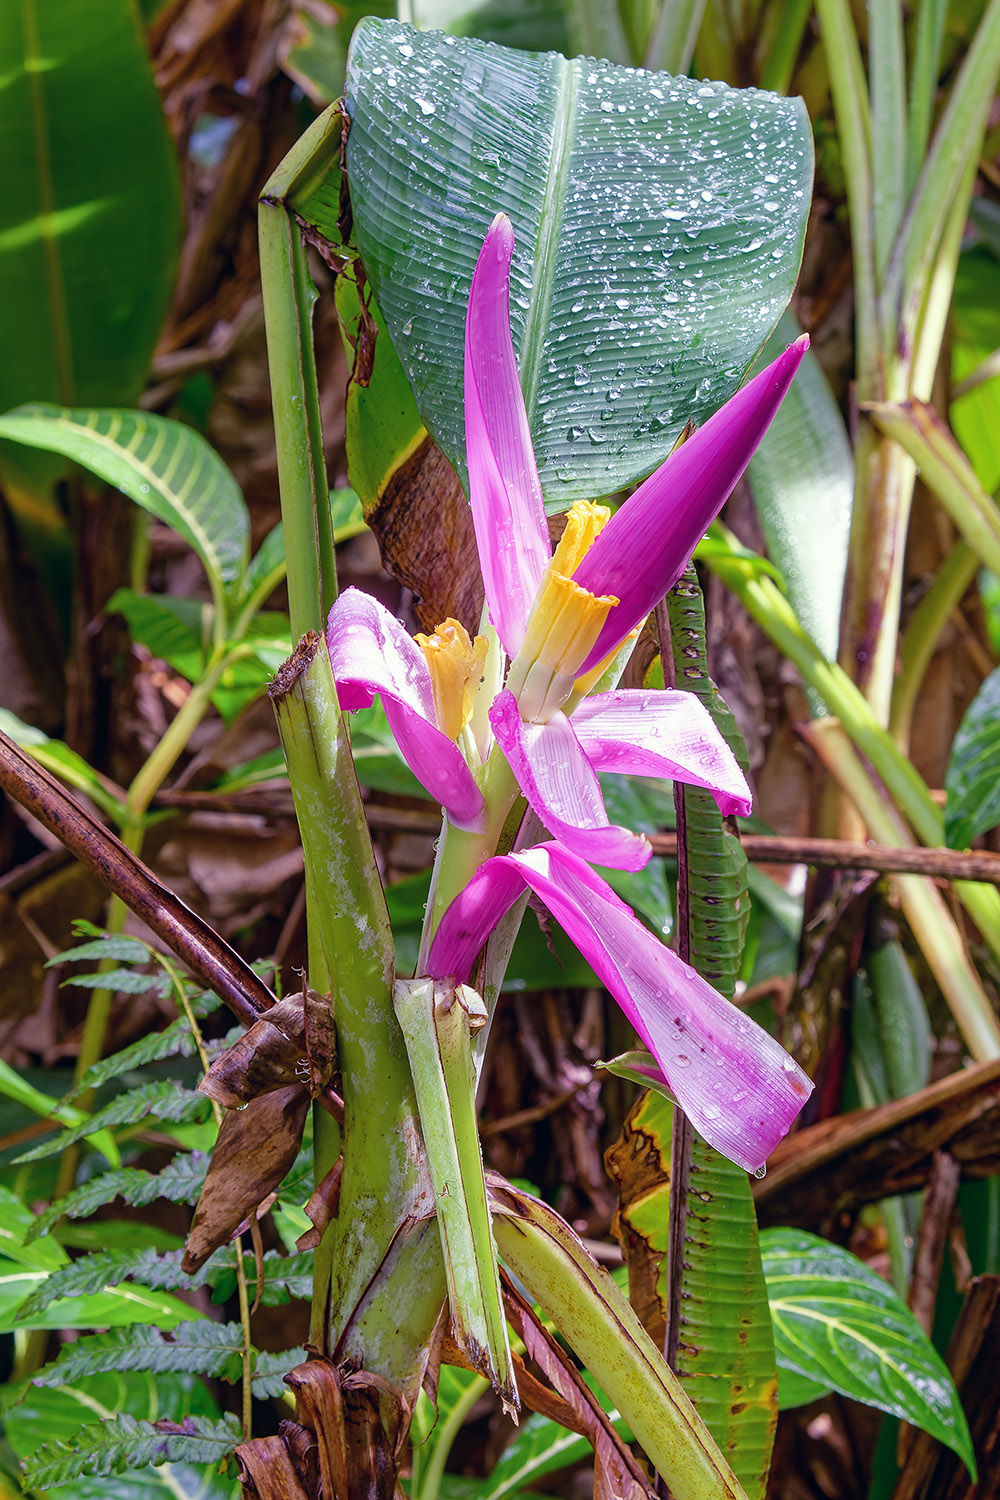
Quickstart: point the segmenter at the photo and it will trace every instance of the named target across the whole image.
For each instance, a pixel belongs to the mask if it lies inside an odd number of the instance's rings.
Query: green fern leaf
[[[19,1316],[26,1318],[36,1315],[58,1298],[93,1294],[126,1281],[136,1281],[151,1290],[194,1290],[207,1285],[216,1290],[216,1301],[222,1301],[236,1285],[236,1247],[228,1246],[219,1249],[194,1273],[185,1273],[182,1268],[183,1250],[162,1253],[150,1248],[122,1252],[104,1251],[91,1253],[53,1271],[19,1308]],[[293,1299],[308,1300],[312,1291],[313,1252],[284,1256],[269,1250],[263,1257],[264,1278],[260,1286],[260,1306],[279,1306]],[[256,1289],[256,1268],[253,1256],[244,1256],[244,1266],[251,1287]]]
[[[187,1373],[223,1379],[233,1383],[241,1378],[243,1335],[240,1323],[217,1324],[206,1320],[180,1324],[174,1332],[166,1334],[155,1327],[140,1325],[82,1337],[63,1347],[57,1359],[36,1373],[32,1383],[41,1386],[66,1386],[92,1375],[113,1372]]]
[[[72,986],[90,989],[106,989],[112,992],[136,994],[151,993],[165,995],[170,990],[170,978],[161,970],[149,974],[140,972],[132,968],[118,968],[74,975],[63,981],[62,987]]]
[[[105,1173],[83,1184],[52,1204],[37,1217],[25,1236],[25,1245],[49,1230],[61,1218],[83,1218],[120,1196],[131,1206],[143,1206],[161,1197],[173,1202],[194,1203],[199,1196],[209,1164],[209,1157],[205,1152],[180,1152],[161,1172],[154,1174],[138,1168],[125,1168]]]
[[[284,1377],[289,1371],[305,1361],[307,1355],[302,1346],[279,1352],[258,1352],[252,1377],[252,1393],[257,1399],[279,1398],[287,1389],[284,1383]]]
[[[228,1414],[217,1420],[187,1416],[182,1423],[164,1421],[155,1423],[120,1414],[110,1419],[83,1427],[68,1444],[59,1442],[42,1445],[32,1457],[24,1461],[24,1474],[27,1484],[42,1491],[77,1479],[107,1476],[151,1464],[174,1462],[196,1464],[217,1463],[228,1456],[243,1437],[237,1419]]]
[[[122,963],[147,963],[150,958],[150,951],[147,945],[135,939],[109,934],[56,954],[46,962],[46,967],[51,968],[67,962],[110,959]]]
[[[59,1153],[74,1142],[101,1129],[117,1126],[136,1124],[153,1118],[174,1123],[205,1120],[210,1110],[210,1102],[202,1093],[184,1088],[172,1080],[165,1080],[122,1093],[84,1121],[59,1133],[48,1140],[15,1158],[17,1164],[40,1159]]]
[[[194,1056],[197,1050],[186,1016],[182,1015],[161,1031],[151,1033],[92,1066],[79,1080],[66,1098],[70,1100],[81,1092],[98,1088],[111,1079],[130,1071],[173,1056],[186,1057]],[[221,1001],[210,991],[204,991],[191,1000],[193,1014],[200,1020],[219,1008]]]

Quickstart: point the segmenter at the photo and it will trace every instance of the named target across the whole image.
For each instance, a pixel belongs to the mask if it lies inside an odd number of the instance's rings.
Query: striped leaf
[[[619,489],[650,472],[667,454],[688,417],[700,421],[732,394],[787,301],[795,281],[810,195],[812,144],[802,102],[552,53],[534,55],[367,18],[353,33],[345,94],[351,125],[346,151],[357,244],[378,304],[428,429],[461,473],[465,457],[461,378],[466,301],[476,256],[496,211],[511,215],[516,237],[511,310],[513,335],[543,490],[550,509]],[[337,240],[336,210],[319,190],[295,209],[331,240]]]
[[[249,542],[249,516],[237,483],[224,463],[198,433],[180,423],[150,413],[108,409],[69,409],[46,405],[26,405],[0,418],[0,438],[62,454],[82,464],[108,483],[117,487],[150,513],[179,533],[200,557],[219,603],[223,584],[241,580],[247,565]]]

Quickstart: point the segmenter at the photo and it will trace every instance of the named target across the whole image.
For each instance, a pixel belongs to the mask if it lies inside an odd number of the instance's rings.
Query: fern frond
[[[137,939],[114,935],[107,935],[59,953],[47,961],[46,967],[51,968],[67,962],[107,959],[122,963],[145,963],[149,961],[150,951],[147,945]]]
[[[151,992],[163,995],[169,992],[171,986],[170,977],[161,971],[149,974],[130,968],[120,968],[74,975],[62,982],[62,987],[72,986],[90,989],[106,989],[113,992],[140,994]]]
[[[60,1132],[46,1141],[15,1158],[15,1163],[20,1164],[57,1154],[78,1140],[99,1130],[115,1126],[136,1124],[152,1118],[173,1123],[205,1120],[211,1106],[204,1094],[185,1088],[171,1080],[164,1080],[122,1093],[85,1120]]]
[[[287,1389],[284,1383],[284,1377],[289,1371],[306,1360],[306,1350],[302,1346],[279,1352],[257,1352],[252,1379],[252,1393],[256,1399],[279,1398]]]
[[[137,1324],[105,1333],[82,1337],[63,1347],[57,1359],[36,1373],[32,1382],[37,1386],[66,1386],[89,1376],[111,1372],[189,1373],[237,1382],[242,1376],[243,1331],[238,1322],[220,1324],[206,1320],[181,1323],[169,1334],[153,1326]]]
[[[138,1069],[172,1056],[187,1057],[194,1056],[197,1051],[186,1016],[181,1016],[162,1030],[145,1036],[114,1054],[101,1060],[86,1071],[66,1096],[69,1101],[81,1092],[98,1088],[109,1080],[134,1069]],[[196,1018],[201,1019],[212,1014],[222,1003],[211,991],[204,991],[192,1000],[192,1008]]]
[[[146,1421],[118,1413],[113,1418],[83,1427],[70,1441],[44,1444],[23,1465],[27,1484],[42,1491],[83,1477],[101,1477],[123,1472],[127,1468],[170,1462],[213,1465],[226,1457],[243,1438],[238,1421],[230,1413],[217,1420],[187,1416],[182,1423]]]
[[[209,1156],[203,1152],[179,1152],[163,1170],[154,1174],[139,1168],[124,1168],[107,1172],[83,1184],[52,1204],[37,1217],[25,1236],[26,1244],[46,1232],[62,1217],[77,1218],[84,1217],[120,1196],[131,1206],[143,1206],[161,1197],[174,1202],[194,1203],[200,1193],[209,1164]]]
[[[227,1278],[235,1285],[236,1251],[234,1245],[219,1248],[195,1273],[185,1273],[182,1269],[183,1250],[162,1253],[150,1248],[131,1251],[104,1251],[91,1253],[53,1271],[20,1307],[19,1316],[26,1318],[36,1315],[57,1298],[92,1294],[129,1280],[135,1280],[151,1290],[194,1290]],[[307,1300],[311,1294],[313,1259],[311,1251],[286,1257],[270,1250],[263,1258],[264,1277],[260,1290],[261,1306],[278,1306],[292,1299]],[[251,1286],[256,1287],[255,1257],[247,1255],[244,1259],[246,1273]]]

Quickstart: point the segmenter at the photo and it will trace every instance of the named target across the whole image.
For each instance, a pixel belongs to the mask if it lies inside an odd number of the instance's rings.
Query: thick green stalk
[[[386,1269],[384,1263],[399,1231],[428,1212],[426,1179],[415,1143],[418,1138],[417,1111],[403,1037],[392,1009],[393,947],[386,908],[362,805],[348,739],[325,646],[311,633],[281,670],[270,689],[289,772],[309,880],[320,897],[312,913],[329,974],[333,975],[338,1059],[342,1070],[345,1112],[343,1147],[344,1163],[339,1212],[329,1229],[332,1278],[330,1348],[333,1353],[360,1303]],[[373,1336],[365,1358],[366,1368],[405,1389],[420,1378],[430,1335],[440,1311],[443,1282],[430,1275],[421,1286],[404,1288],[413,1306],[424,1309],[411,1338],[400,1339],[390,1293],[369,1300],[368,1314],[377,1329],[384,1309],[382,1341]]]
[[[328,111],[310,127],[279,165],[260,195],[259,234],[263,298],[287,564],[292,639],[298,639],[309,629],[322,630],[337,593],[334,539],[325,466],[311,323],[316,294],[307,266],[301,232],[291,212],[290,199],[309,188],[333,160],[339,133],[334,112]]]
[[[1000,516],[995,503],[979,482],[971,465],[944,422],[928,404],[915,400],[899,403],[873,403],[868,408],[871,418],[886,435],[892,437],[919,467],[922,479],[940,501],[954,524],[981,562],[995,572],[1000,573]]]
[[[906,86],[902,10],[897,0],[868,0],[869,42],[869,68],[872,114],[872,149],[873,223],[876,276],[880,278],[884,273],[903,213],[907,141]]]
[[[701,1139],[677,1108],[673,1110],[669,1195],[669,1249],[656,1280],[667,1315],[667,1358],[720,1447],[730,1455],[734,1470],[749,1496],[762,1500],[766,1489],[777,1416],[777,1377],[772,1328],[748,1175]],[[710,792],[675,783],[678,839],[677,945],[679,955],[731,1001],[738,978],[749,911],[746,856],[735,833],[727,828]],[[738,756],[744,751],[733,716],[715,689],[707,670],[704,602],[691,564],[655,614],[665,680],[694,693]],[[648,1113],[669,1115],[663,1101],[653,1101]],[[734,1404],[732,1392],[739,1385],[742,1399]]]
[[[452,1336],[473,1366],[489,1378],[507,1410],[517,1413],[518,1397],[503,1307],[495,1245],[492,1234],[475,1108],[476,1078],[472,1055],[472,1035],[484,1027],[488,1016],[481,997],[466,985],[455,987],[429,979],[397,980],[393,1005],[404,1037],[415,1089],[448,1284]]]
[[[944,560],[930,588],[912,615],[901,644],[899,669],[894,689],[889,731],[902,750],[908,746],[913,713],[918,693],[945,626],[975,577],[979,566],[976,554],[964,541],[959,541]]]
[[[905,916],[949,1006],[970,1054],[978,1063],[1000,1058],[1000,1025],[969,959],[962,937],[938,889],[929,877],[899,874],[893,878]],[[902,819],[885,800],[858,759],[841,725],[835,720],[814,721],[808,728],[808,738],[826,766],[855,804],[876,842],[903,848],[911,841]]]

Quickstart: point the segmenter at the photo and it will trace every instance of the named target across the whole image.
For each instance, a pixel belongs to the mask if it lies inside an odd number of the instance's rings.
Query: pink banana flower
[[[343,593],[330,612],[328,643],[342,709],[366,708],[379,693],[402,756],[454,826],[476,832],[486,826],[482,771],[495,741],[543,825],[568,849],[595,863],[634,871],[651,857],[648,839],[609,822],[596,773],[606,770],[675,779],[710,790],[723,813],[749,813],[751,796],[739,766],[706,710],[689,692],[617,691],[587,695],[617,651],[679,576],[696,544],[729,496],[772,419],[809,343],[805,336],[740,391],[669,457],[616,513],[587,501],[575,504],[553,555],[509,326],[509,273],[514,241],[510,219],[498,214],[485,240],[473,278],[466,325],[465,398],[470,501],[489,614],[511,667],[487,714],[474,712],[488,652],[484,636],[471,641],[459,621],[446,620],[431,637],[411,638],[382,605],[353,589]]]
[[[467,982],[488,934],[527,887],[539,897],[594,969],[657,1062],[652,1080],[666,1084],[698,1132],[715,1148],[748,1171],[757,1171],[786,1132],[812,1091],[813,1083],[776,1040],[724,998],[638,921],[605,881],[582,860],[556,843],[486,860],[447,909],[432,940],[427,967],[431,977]]]

